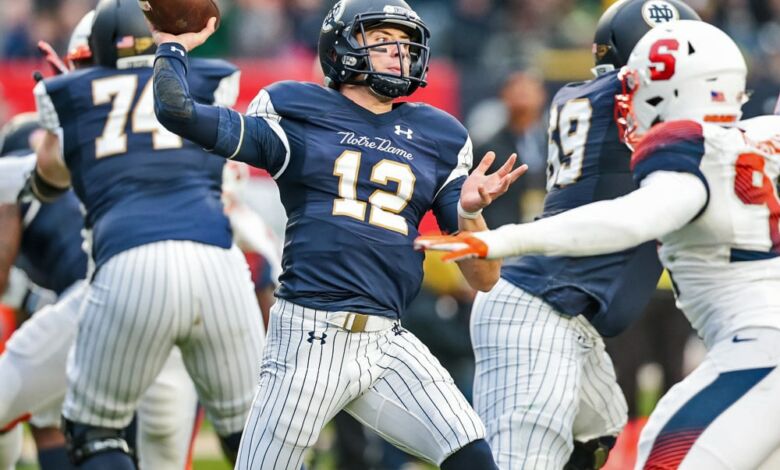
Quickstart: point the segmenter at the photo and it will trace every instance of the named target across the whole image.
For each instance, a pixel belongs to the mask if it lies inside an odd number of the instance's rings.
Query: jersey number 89
[[[583,162],[592,113],[592,107],[588,98],[581,98],[568,101],[559,109],[554,106],[551,111],[549,126],[548,175],[547,190],[572,184],[578,180],[582,173]],[[553,138],[558,130],[558,142]]]

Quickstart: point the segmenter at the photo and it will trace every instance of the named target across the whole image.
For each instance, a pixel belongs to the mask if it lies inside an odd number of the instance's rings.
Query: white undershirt
[[[527,224],[506,225],[492,231],[473,234],[488,244],[488,258],[499,258],[529,254],[538,254],[556,256],[588,256],[618,252],[661,237],[685,226],[704,208],[707,201],[707,190],[703,182],[696,176],[689,173],[662,171],[655,171],[643,180],[640,188],[620,198],[596,202]]]

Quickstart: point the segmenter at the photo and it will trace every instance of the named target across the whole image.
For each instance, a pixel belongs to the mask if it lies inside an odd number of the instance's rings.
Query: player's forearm
[[[187,57],[183,50],[174,43],[166,43],[159,47],[154,66],[154,107],[156,116],[159,122],[172,132],[196,143],[207,149],[214,149],[217,145],[217,135],[220,111],[218,107],[200,104],[195,102],[190,93],[186,77],[187,73]]]
[[[40,201],[47,203],[55,200],[67,191],[71,184],[70,173],[61,155],[59,137],[51,131],[47,131],[40,146],[36,150],[36,166],[30,177],[30,184],[32,192]]]
[[[470,259],[466,260],[458,261],[458,265],[464,277],[472,288],[486,292],[490,290],[499,279],[501,264],[500,260],[486,260]],[[461,217],[457,218],[460,231],[479,232],[489,230],[484,219],[481,215],[474,219],[469,219]]]
[[[585,256],[598,255],[621,251],[658,238],[680,228],[692,220],[707,203],[707,191],[702,182],[692,175],[681,173],[670,174],[649,176],[647,185],[621,198],[589,204],[563,213],[528,224],[508,225],[493,231],[474,235],[488,243],[488,257],[504,257],[528,254],[538,254],[556,256]]]

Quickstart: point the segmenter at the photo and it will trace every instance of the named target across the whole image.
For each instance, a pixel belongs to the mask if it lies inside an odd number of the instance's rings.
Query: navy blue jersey
[[[93,256],[98,267],[114,255],[134,247],[162,240],[188,240],[227,248],[231,243],[231,230],[221,204],[221,175],[224,161],[163,128],[153,114],[152,67],[144,67],[121,70],[95,67],[49,79],[35,87],[39,113],[44,127],[59,133],[65,162],[71,172],[73,188],[86,209],[86,226],[93,231]],[[236,68],[226,62],[194,60],[188,79],[194,98],[203,103],[219,103],[223,95],[236,95],[226,90],[236,76]]]
[[[77,281],[85,278],[87,270],[87,255],[82,248],[82,238],[83,220],[78,200],[73,192],[70,191],[52,203],[44,204],[35,201],[22,207],[21,213],[24,223],[20,250],[15,264],[20,268],[38,285],[60,294],[67,288]]]
[[[550,125],[550,152],[548,164],[548,191],[542,217],[546,217],[596,201],[617,198],[636,189],[630,168],[631,151],[620,141],[614,117],[614,95],[623,91],[615,71],[590,81],[566,85],[555,96],[552,103]],[[614,336],[624,329],[642,312],[654,289],[662,269],[658,260],[655,242],[648,242],[636,248],[613,254],[588,257],[561,257],[527,256],[507,261],[502,269],[503,278],[532,294],[539,296],[562,313],[568,315],[584,314],[603,336]]]
[[[418,292],[422,277],[423,254],[412,249],[419,223],[426,211],[432,209],[442,227],[449,232],[457,230],[456,202],[472,160],[471,144],[466,131],[455,118],[429,105],[408,103],[396,105],[390,113],[377,115],[361,107],[336,91],[313,84],[281,81],[263,90],[249,107],[243,147],[237,158],[268,170],[277,181],[288,218],[278,296],[308,307],[331,311],[351,311],[398,318]],[[246,144],[255,134],[252,129],[270,126],[283,145],[271,146],[266,141]]]

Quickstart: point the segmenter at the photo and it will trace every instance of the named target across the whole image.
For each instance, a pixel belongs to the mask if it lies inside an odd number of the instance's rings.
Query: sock
[[[119,451],[109,451],[92,456],[77,467],[81,470],[136,470],[136,467],[131,457],[123,452]]]
[[[499,470],[492,455],[490,447],[484,439],[479,439],[468,444],[451,455],[440,465],[441,470],[472,470],[476,469],[487,470]]]
[[[38,459],[41,470],[74,470],[75,468],[71,463],[65,447],[56,447],[38,450]]]

